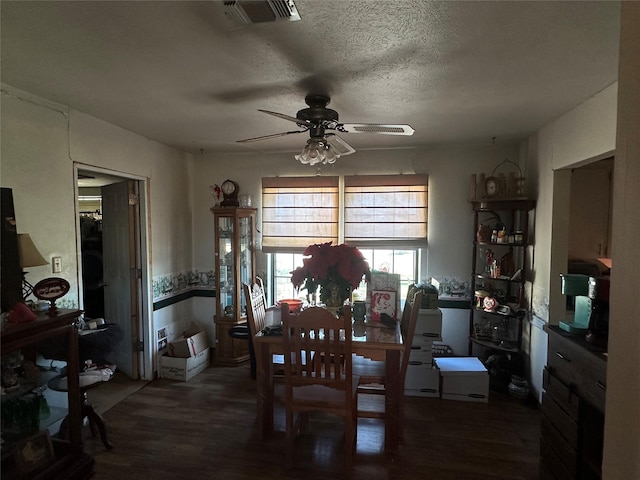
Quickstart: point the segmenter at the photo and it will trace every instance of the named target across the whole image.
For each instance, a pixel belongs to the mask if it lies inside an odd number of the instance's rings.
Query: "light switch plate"
[[[60,256],[56,256],[52,258],[52,269],[53,273],[62,273],[61,258]]]

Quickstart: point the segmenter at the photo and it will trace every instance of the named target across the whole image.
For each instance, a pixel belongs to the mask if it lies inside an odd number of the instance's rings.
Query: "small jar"
[[[523,232],[519,230],[515,232],[514,237],[514,243],[519,244],[523,243]]]

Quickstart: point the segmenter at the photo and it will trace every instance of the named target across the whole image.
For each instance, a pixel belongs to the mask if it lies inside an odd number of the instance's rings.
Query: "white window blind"
[[[346,243],[362,246],[392,246],[396,248],[425,248],[427,241],[428,175],[400,175],[344,176],[344,237]]]
[[[331,242],[338,244],[339,177],[263,177],[262,182],[262,249],[267,252],[286,251],[290,252],[303,251],[309,244]]]

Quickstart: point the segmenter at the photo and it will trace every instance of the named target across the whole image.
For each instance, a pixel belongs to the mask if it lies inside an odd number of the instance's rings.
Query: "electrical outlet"
[[[52,258],[52,269],[53,273],[62,273],[61,256],[57,256]]]

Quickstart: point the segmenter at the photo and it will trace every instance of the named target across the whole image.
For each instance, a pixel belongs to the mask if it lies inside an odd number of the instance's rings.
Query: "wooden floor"
[[[342,422],[329,416],[311,418],[308,431],[297,440],[294,469],[285,468],[284,416],[281,407],[276,412],[276,432],[273,438],[263,441],[258,434],[255,423],[255,381],[250,379],[248,365],[237,367],[211,367],[187,383],[162,379],[154,380],[103,414],[114,449],[108,452],[98,438],[92,438],[87,426],[83,431],[85,448],[96,460],[94,480],[225,479],[281,479],[336,480],[345,478],[341,432]],[[359,419],[357,452],[351,478],[366,480],[402,480],[424,478],[443,480],[538,479],[540,412],[535,404],[524,404],[508,396],[492,393],[488,404],[405,396],[405,439],[396,455],[384,455],[383,450],[383,421],[375,419]]]

